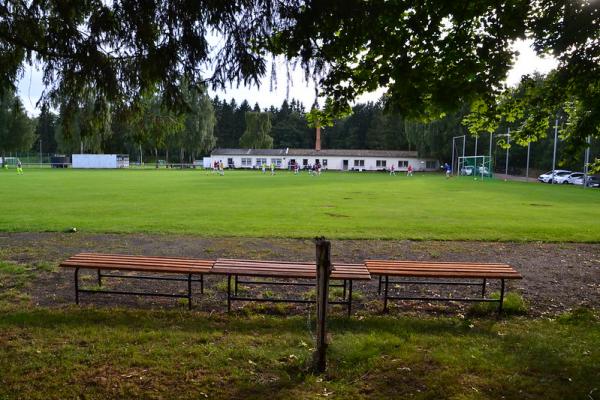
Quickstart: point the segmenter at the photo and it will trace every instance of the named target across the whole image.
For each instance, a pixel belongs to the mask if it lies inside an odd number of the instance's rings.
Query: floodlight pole
[[[558,116],[557,116],[555,121],[554,132],[554,139],[553,156],[552,171],[552,175],[551,184],[554,184],[555,172],[556,153],[557,149],[557,138],[558,120]]]
[[[40,135],[39,146],[40,162],[40,167],[43,162],[42,155],[42,139]]]
[[[453,138],[452,141],[452,152],[451,165],[450,163],[452,170],[452,175],[454,171],[454,158],[455,142],[455,138]]]
[[[588,136],[587,140],[587,144],[585,152],[584,161],[584,183],[583,187],[585,191],[586,188],[588,179],[588,167],[590,155],[591,140],[591,136]]]
[[[492,154],[492,148],[493,136],[493,132],[490,132],[490,139],[489,150],[490,164],[491,164]],[[493,165],[491,165],[489,166],[493,167]]]
[[[506,157],[505,174],[507,178],[508,176],[508,167],[509,155],[510,137],[510,128],[508,128],[507,133],[507,146]]]
[[[477,156],[478,139],[478,135],[476,135],[475,138],[475,145],[474,156]]]
[[[465,155],[466,135],[460,135],[452,138],[453,147],[452,148],[452,159],[451,164],[453,175],[454,173],[454,158],[455,150],[454,152],[455,146],[455,140],[458,138],[462,138],[463,140],[463,145],[462,154],[463,160]],[[458,148],[457,150],[457,155],[458,153]],[[458,174],[458,170],[457,168],[457,172]]]
[[[463,135],[463,147],[462,151],[463,163],[464,161],[465,154],[466,142],[466,135]]]
[[[528,141],[527,153],[527,157],[526,174],[526,178],[528,182],[529,176],[529,172],[530,154],[530,141]]]

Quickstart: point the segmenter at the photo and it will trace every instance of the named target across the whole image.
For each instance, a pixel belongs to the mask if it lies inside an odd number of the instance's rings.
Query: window
[[[437,162],[435,161],[426,161],[426,168],[429,169],[436,169],[437,167]]]
[[[262,167],[263,164],[267,165],[267,159],[265,158],[256,158],[256,166],[258,167]]]
[[[354,160],[354,167],[364,167],[365,163],[364,160]]]
[[[280,166],[281,168],[282,163],[282,159],[278,158],[272,158],[271,161],[271,163],[275,164],[275,166],[279,168]]]
[[[408,166],[408,161],[406,160],[399,160],[398,163],[398,167],[401,168],[407,168]]]
[[[308,159],[303,159],[303,166],[307,166],[308,164]]]
[[[242,167],[252,167],[252,159],[250,158],[243,158],[242,157],[241,162]]]
[[[386,160],[376,160],[376,167],[380,167],[385,168],[386,166]]]
[[[327,165],[327,159],[323,159],[322,162],[323,167],[327,167],[328,163]]]

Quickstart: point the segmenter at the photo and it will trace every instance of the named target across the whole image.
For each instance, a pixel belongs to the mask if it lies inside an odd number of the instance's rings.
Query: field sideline
[[[379,239],[592,242],[600,242],[600,191],[573,187],[498,181],[476,182],[468,178],[447,179],[440,174],[417,174],[412,178],[371,173],[325,173],[319,177],[279,172],[274,176],[253,171],[227,171],[223,177],[199,170],[60,170],[26,169],[24,175],[18,176],[13,170],[0,172],[2,187],[0,194],[0,231],[63,231],[71,227],[88,232],[141,232],[191,234],[207,236],[277,237],[306,238],[322,235],[332,238]]]

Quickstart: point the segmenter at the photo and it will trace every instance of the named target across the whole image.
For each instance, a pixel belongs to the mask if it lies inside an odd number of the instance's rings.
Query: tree
[[[54,134],[58,150],[67,154],[83,152],[99,153],[103,151],[103,142],[112,134],[111,125],[112,114],[110,105],[105,100],[90,95],[83,100],[82,104],[74,108],[69,99],[63,99],[59,107],[59,114]]]
[[[213,133],[215,125],[215,116],[212,103],[208,95],[196,87],[192,86],[188,90],[186,101],[188,105],[188,110],[185,114],[185,128],[180,136],[182,136],[182,148],[186,148],[190,157],[190,161],[193,161],[198,153],[206,153],[213,149],[216,143],[216,139]]]
[[[0,89],[12,86],[23,64],[41,64],[48,87],[44,101],[64,97],[65,106],[74,112],[89,93],[116,106],[129,105],[151,88],[160,87],[163,104],[180,111],[184,102],[180,84],[185,76],[193,83],[209,83],[216,87],[223,87],[232,82],[258,85],[266,73],[266,60],[274,54],[282,54],[292,63],[299,61],[308,76],[314,76],[323,95],[335,99],[334,107],[345,107],[359,95],[383,87],[387,88],[386,107],[409,119],[434,120],[457,111],[465,104],[483,101],[492,110],[515,54],[510,44],[517,38],[531,38],[539,54],[554,54],[560,63],[556,75],[549,82],[544,101],[549,109],[568,101],[578,105],[578,121],[569,136],[573,146],[581,146],[590,127],[600,127],[600,113],[598,105],[600,8],[594,0],[504,1],[477,0],[466,2],[430,1],[332,0],[327,2],[299,0],[260,1],[174,2],[167,0],[140,2],[132,0],[69,2],[58,0],[36,1],[6,0],[0,6]],[[214,52],[207,39],[214,31],[221,35],[223,45]],[[214,71],[207,79],[200,75],[206,70]]]
[[[130,110],[130,114],[128,120],[134,140],[140,147],[145,143],[151,146],[154,151],[156,165],[158,169],[158,150],[166,149],[167,141],[170,136],[179,134],[185,130],[184,121],[185,115],[181,113],[176,113],[168,109],[162,104],[158,93],[149,92],[134,105]]]
[[[243,148],[252,148],[269,149],[273,147],[273,138],[269,135],[271,131],[271,127],[270,114],[262,112],[246,112],[245,116],[246,118],[246,128],[244,133],[240,139],[240,146]]]
[[[349,106],[336,106],[334,102],[330,98],[326,99],[324,108],[322,110],[318,108],[318,104],[315,103],[309,113],[305,114],[309,127],[315,128],[316,133],[315,138],[315,150],[321,150],[321,128],[325,127],[332,126],[334,122],[334,118],[340,118],[351,113]]]
[[[55,134],[55,126],[57,122],[57,116],[49,110],[48,105],[42,105],[41,112],[37,119],[35,132],[42,144],[42,152],[47,153],[54,153],[57,149],[57,144],[54,136]]]
[[[7,91],[0,96],[0,152],[3,158],[7,152],[24,151],[30,150],[37,137],[34,133],[34,126],[25,111],[19,97],[15,96],[13,92]]]

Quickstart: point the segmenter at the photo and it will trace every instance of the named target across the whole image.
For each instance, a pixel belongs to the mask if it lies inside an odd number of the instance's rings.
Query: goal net
[[[458,157],[458,174],[462,176],[470,176],[474,178],[491,178],[493,174],[492,164],[490,156],[467,156],[463,157]]]

